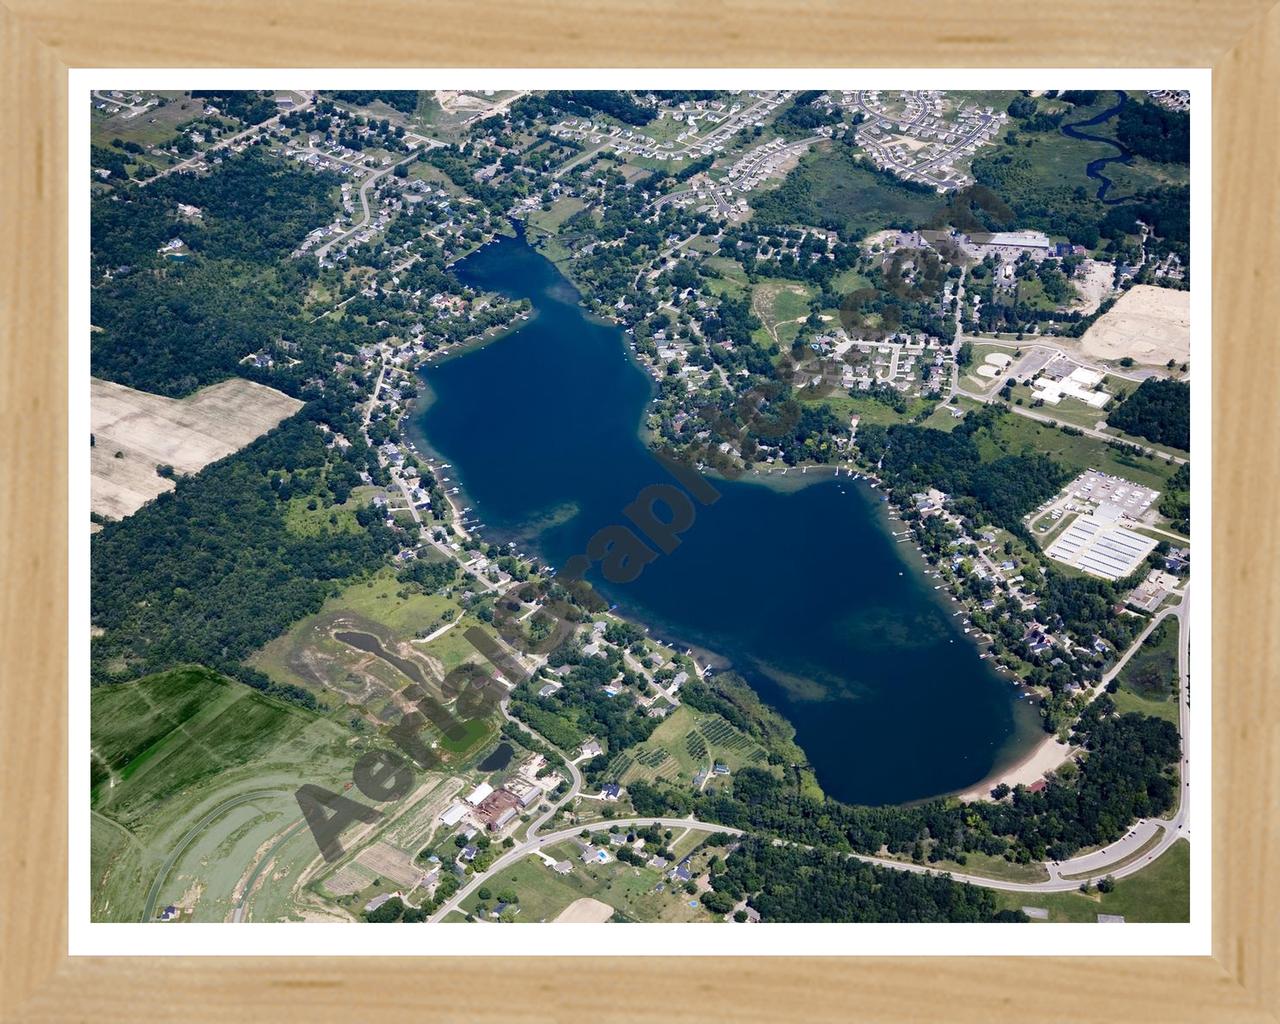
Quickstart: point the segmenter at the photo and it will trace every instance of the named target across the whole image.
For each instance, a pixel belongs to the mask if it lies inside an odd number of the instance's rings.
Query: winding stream
[[[1079,130],[1105,123],[1118,115],[1128,101],[1128,95],[1123,91],[1118,91],[1119,99],[1117,103],[1089,119],[1061,124],[1060,131],[1070,138],[1104,144],[1116,150],[1117,155],[1094,159],[1086,165],[1086,175],[1100,183],[1095,196],[1101,202],[1108,205],[1115,205],[1131,200],[1132,196],[1108,198],[1107,194],[1114,183],[1111,179],[1102,173],[1102,168],[1113,163],[1128,165],[1133,163],[1133,155],[1125,146],[1113,139],[1084,132]]]

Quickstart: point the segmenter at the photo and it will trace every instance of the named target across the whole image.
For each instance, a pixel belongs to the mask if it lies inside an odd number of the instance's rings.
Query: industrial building
[[[1046,550],[1046,555],[1055,560],[1108,580],[1114,580],[1130,575],[1156,546],[1155,539],[1117,525],[1112,518],[1095,514],[1083,514],[1078,516]]]

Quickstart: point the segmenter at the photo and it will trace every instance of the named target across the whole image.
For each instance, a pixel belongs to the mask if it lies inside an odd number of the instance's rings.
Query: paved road
[[[654,817],[607,819],[587,825],[579,825],[528,840],[496,859],[487,871],[475,875],[430,917],[431,922],[440,921],[458,906],[475,889],[502,870],[548,846],[572,839],[585,829],[593,832],[606,831],[614,825],[621,828],[642,827],[654,824],[664,827],[679,827],[715,833],[720,832],[736,835],[743,835],[741,830],[713,823],[701,822],[691,819]]]
[[[369,202],[369,191],[375,183],[394,171],[396,167],[416,160],[420,150],[415,150],[404,159],[388,165],[381,170],[367,177],[360,187],[359,194],[362,210],[362,220],[342,234],[330,240],[316,250],[315,255],[318,261],[323,260],[326,254],[336,245],[350,238],[368,225],[373,217]],[[430,142],[427,148],[434,148],[443,144],[434,142]]]
[[[1124,837],[1104,848],[1060,863],[1045,865],[1052,878],[1072,875],[1077,886],[1086,873],[1091,881],[1109,875],[1121,877],[1141,869],[1162,855],[1181,838],[1189,838],[1190,795],[1189,790],[1189,694],[1190,588],[1189,583],[1180,603],[1153,619],[1124,657],[1108,672],[1094,692],[1094,697],[1114,678],[1159,622],[1168,617],[1176,618],[1179,628],[1178,659],[1179,687],[1179,731],[1181,739],[1181,760],[1179,766],[1180,789],[1177,809],[1170,819],[1140,819]],[[1159,833],[1159,838],[1145,854],[1130,863],[1117,868],[1110,867],[1132,856]]]
[[[314,94],[305,97],[304,101],[290,111],[284,111],[256,125],[250,127],[234,135],[220,140],[206,149],[158,173],[153,178],[138,180],[139,187],[145,187],[150,183],[170,174],[185,170],[204,160],[216,151],[230,146],[243,139],[260,131],[264,131],[275,126],[283,115],[297,113],[310,107],[314,101]]]
[[[153,882],[140,920],[145,923],[153,919],[154,909],[162,886],[174,864],[194,838],[216,819],[235,806],[278,794],[278,790],[265,789],[240,795],[216,806],[187,831],[174,847],[165,861]]]

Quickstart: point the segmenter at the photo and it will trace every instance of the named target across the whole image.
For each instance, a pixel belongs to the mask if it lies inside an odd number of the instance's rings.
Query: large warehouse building
[[[1046,554],[1055,560],[1108,580],[1113,580],[1127,576],[1135,570],[1156,546],[1156,540],[1145,535],[1117,525],[1112,519],[1094,514],[1079,515],[1046,550]]]

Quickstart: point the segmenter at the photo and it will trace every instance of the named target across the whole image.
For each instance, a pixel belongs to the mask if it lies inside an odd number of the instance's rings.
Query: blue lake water
[[[790,720],[825,792],[848,802],[878,804],[909,801],[965,788],[1025,752],[1039,734],[1038,715],[1011,684],[978,657],[950,603],[922,573],[913,546],[894,542],[877,491],[829,472],[821,482],[786,490],[744,480],[714,480],[721,499],[702,508],[673,553],[660,555],[634,582],[614,585],[588,573],[597,590],[625,614],[681,648],[690,645],[721,657]],[[498,239],[457,266],[460,278],[473,287],[531,299],[537,315],[503,339],[422,370],[427,390],[411,429],[416,443],[444,459],[491,540],[514,540],[560,568],[602,527],[626,521],[622,511],[646,485],[675,482],[638,435],[651,393],[651,380],[631,358],[623,331],[586,315],[570,282],[521,238]]]

